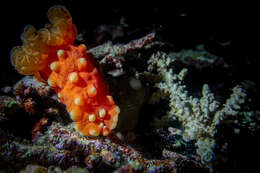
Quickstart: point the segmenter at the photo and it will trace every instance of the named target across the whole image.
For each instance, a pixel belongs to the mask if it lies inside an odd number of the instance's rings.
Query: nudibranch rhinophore
[[[92,54],[86,54],[86,45],[81,45],[75,46],[73,43],[77,34],[76,26],[72,22],[72,18],[68,10],[63,6],[55,6],[50,8],[47,14],[51,24],[48,25],[44,28],[37,31],[33,26],[29,25],[25,27],[24,32],[21,37],[24,45],[15,47],[11,50],[11,61],[16,70],[20,73],[26,75],[34,75],[37,80],[47,82],[50,86],[54,88],[60,101],[65,104],[70,115],[75,124],[76,129],[83,135],[88,136],[98,136],[101,134],[106,136],[116,127],[120,110],[111,96],[107,85],[103,79],[96,65]]]

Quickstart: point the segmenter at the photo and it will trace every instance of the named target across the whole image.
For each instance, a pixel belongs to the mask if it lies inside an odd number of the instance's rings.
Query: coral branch
[[[172,67],[175,61],[174,57],[169,57],[167,54],[158,52],[150,57],[148,71],[156,71],[161,78],[161,82],[156,83],[155,86],[160,90],[152,96],[152,101],[159,101],[154,97],[164,98],[168,95],[170,110],[168,113],[168,117],[175,119],[177,118],[182,124],[183,128],[182,136],[185,141],[189,141],[196,140],[197,154],[200,155],[201,159],[204,163],[210,162],[213,158],[214,155],[213,150],[215,146],[215,141],[214,137],[217,131],[218,126],[231,116],[236,117],[242,114],[247,114],[240,107],[245,103],[247,94],[243,88],[239,85],[233,88],[233,92],[224,104],[222,105],[217,101],[210,90],[209,85],[205,84],[203,86],[202,93],[202,97],[199,99],[192,96],[189,96],[185,85],[183,85],[183,78],[188,71],[184,68],[179,74],[173,71]],[[245,119],[250,118],[245,116]]]

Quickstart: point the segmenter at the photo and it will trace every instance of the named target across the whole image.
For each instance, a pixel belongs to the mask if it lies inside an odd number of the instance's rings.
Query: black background
[[[217,3],[212,2],[209,4],[190,4],[178,5],[173,2],[172,4],[166,4],[157,2],[144,4],[128,1],[113,3],[109,2],[103,3],[101,1],[94,4],[87,1],[69,1],[55,0],[53,1],[13,1],[2,3],[1,18],[1,61],[0,86],[11,85],[21,77],[17,73],[11,65],[9,56],[11,48],[21,44],[20,36],[25,25],[30,24],[34,25],[38,29],[43,27],[45,23],[48,23],[46,13],[49,8],[54,5],[65,5],[72,14],[74,23],[77,25],[79,32],[84,31],[88,34],[85,35],[87,41],[92,37],[91,32],[93,29],[101,24],[118,24],[122,16],[126,19],[126,23],[133,28],[144,28],[148,26],[153,26],[156,28],[162,28],[161,34],[164,39],[175,44],[180,48],[191,48],[198,44],[204,44],[209,47],[209,51],[217,55],[224,57],[226,61],[234,66],[234,73],[237,73],[236,78],[257,80],[256,75],[258,72],[258,55],[253,52],[257,52],[259,44],[257,37],[258,32],[256,28],[259,19],[253,4],[233,3],[235,4]],[[224,48],[218,45],[220,43],[231,42],[230,46]]]

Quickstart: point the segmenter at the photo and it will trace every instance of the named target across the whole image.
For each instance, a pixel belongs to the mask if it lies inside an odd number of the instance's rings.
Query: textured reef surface
[[[23,46],[13,47],[11,54],[12,64],[18,72],[24,75],[12,85],[1,84],[0,99],[0,172],[42,173],[53,172],[79,173],[98,172],[132,173],[139,172],[157,173],[164,172],[180,173],[193,172],[249,172],[253,166],[250,156],[257,148],[260,124],[259,87],[260,83],[248,77],[238,80],[233,65],[225,56],[215,55],[206,44],[197,44],[190,48],[184,48],[171,42],[164,38],[162,30],[153,26],[146,28],[130,28],[122,17],[119,24],[98,26],[94,31],[94,37],[87,38],[82,31],[78,33],[76,26],[73,24],[71,15],[64,6],[54,6],[48,12],[48,17],[51,24],[37,31],[32,25],[26,26],[22,35]],[[230,43],[220,45],[225,48]]]

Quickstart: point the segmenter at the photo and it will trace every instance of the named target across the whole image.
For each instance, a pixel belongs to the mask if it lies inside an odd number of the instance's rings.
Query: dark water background
[[[238,4],[215,3],[205,4],[186,4],[181,6],[174,3],[170,4],[158,3],[160,2],[153,3],[141,4],[130,1],[124,1],[117,3],[107,2],[106,4],[101,1],[93,4],[88,1],[74,1],[55,0],[51,1],[9,1],[2,3],[0,12],[1,16],[1,51],[0,86],[11,85],[20,78],[13,68],[10,63],[9,56],[10,51],[13,46],[21,44],[20,36],[26,24],[32,24],[38,29],[43,27],[45,23],[48,23],[46,13],[50,6],[59,4],[65,5],[72,14],[74,23],[77,25],[79,32],[84,31],[86,40],[91,42],[93,29],[102,24],[118,24],[122,15],[126,20],[126,22],[130,28],[143,29],[144,34],[150,32],[144,28],[159,28],[162,39],[171,42],[178,48],[192,48],[198,44],[205,44],[209,52],[224,57],[226,61],[234,66],[235,80],[252,79],[257,81],[256,75],[258,71],[258,62],[259,57],[256,53],[258,49],[259,41],[257,38],[257,30],[256,26],[259,21],[256,10],[254,10],[254,4]],[[223,47],[218,43],[225,43],[230,42],[229,46]],[[139,32],[136,37],[142,36],[142,32]]]

